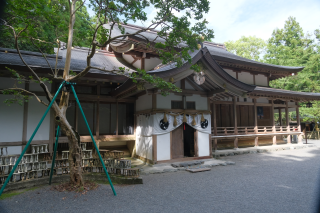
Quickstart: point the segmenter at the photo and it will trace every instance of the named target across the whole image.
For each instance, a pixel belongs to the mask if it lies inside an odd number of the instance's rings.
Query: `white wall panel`
[[[162,109],[171,109],[171,101],[173,100],[182,101],[182,96],[175,95],[171,93],[172,94],[170,94],[166,96],[162,96],[161,94],[157,94],[157,108]]]
[[[175,81],[174,85],[179,88],[181,88],[181,81],[180,80],[176,82]]]
[[[205,156],[209,156],[212,151],[210,150],[209,141],[209,134],[200,132],[198,130],[198,145],[199,153],[199,157]]]
[[[259,74],[255,76],[255,81],[256,85],[261,86],[268,86],[268,81],[266,76]]]
[[[192,96],[186,96],[186,101],[194,101],[196,104],[196,110],[208,110],[207,97],[201,97],[201,96],[197,94],[196,96],[195,94]]]
[[[40,85],[40,84],[34,82],[30,82],[29,86],[29,90],[32,91],[44,92],[43,91],[43,90],[41,86]],[[51,90],[51,84],[47,82],[45,82],[45,83],[48,88],[50,92]]]
[[[136,153],[137,155],[147,159],[152,160],[153,155],[152,154],[152,136],[148,137],[137,137],[136,140]]]
[[[24,107],[19,105],[20,104],[11,104],[11,106],[8,106],[4,103],[3,102],[7,99],[14,97],[10,95],[0,95],[0,144],[1,146],[1,142],[9,142],[22,141],[23,121],[23,113]]]
[[[236,72],[235,72],[232,70],[228,69],[224,69],[228,74],[235,78],[236,78]]]
[[[152,58],[148,59],[145,59],[145,70],[148,71],[153,69],[158,65],[162,63],[162,62],[163,61],[158,58]]]
[[[269,100],[266,98],[257,98],[257,103],[269,103]]]
[[[29,139],[39,122],[47,108],[47,107],[40,103],[34,98],[32,98],[29,102],[28,112],[27,133],[27,139]],[[50,112],[49,112],[43,122],[33,140],[49,140],[50,120]],[[44,96],[39,96],[39,98],[45,102],[48,102]]]
[[[238,73],[238,80],[243,82],[247,84],[251,84],[255,83],[253,81],[253,75],[247,72],[240,72],[242,73]]]
[[[152,95],[146,95],[148,94],[141,96],[136,100],[136,111],[144,110],[149,109],[153,108],[152,107]]]
[[[189,83],[188,81],[185,81],[185,89],[190,90],[195,90]]]
[[[21,84],[17,83],[19,82],[13,79],[14,78],[0,77],[0,89],[4,89],[13,88],[15,84],[18,88],[24,88],[24,84],[25,85],[23,81]]]
[[[158,135],[157,136],[157,159],[158,161],[163,160],[170,160],[171,156],[170,149],[170,133],[166,133],[168,134]]]

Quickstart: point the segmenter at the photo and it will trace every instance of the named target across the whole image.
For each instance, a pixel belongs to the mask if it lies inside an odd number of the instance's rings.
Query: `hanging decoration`
[[[208,127],[208,120],[206,119],[203,120],[205,121],[201,121],[201,127],[204,129]]]
[[[169,124],[168,120],[166,123],[163,118],[160,122],[160,127],[162,130],[166,130],[168,128]]]

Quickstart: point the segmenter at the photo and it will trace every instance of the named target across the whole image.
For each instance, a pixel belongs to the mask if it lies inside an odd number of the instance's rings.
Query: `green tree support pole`
[[[56,154],[58,145],[58,141],[59,137],[60,126],[58,126],[57,129],[56,138],[54,150],[52,162],[50,173],[49,185],[51,185],[51,183],[53,172],[55,161]]]
[[[28,142],[22,152],[14,166],[10,173],[5,182],[1,188],[0,192],[0,196],[1,196],[5,188],[12,176],[21,160],[23,156],[27,150],[27,149],[32,141],[34,137],[37,132],[43,121],[50,109],[59,93],[65,83],[66,82],[62,82],[51,102],[47,108],[47,109],[44,114],[36,128]]]
[[[67,84],[71,84],[71,87],[76,100],[80,110],[85,122],[89,132],[94,145],[100,160],[104,169],[105,173],[107,177],[113,192],[116,197],[116,193],[110,178],[107,171],[103,160],[101,156],[95,141],[89,126],[83,111],[78,98],[75,91],[73,86],[72,83],[67,82]]]

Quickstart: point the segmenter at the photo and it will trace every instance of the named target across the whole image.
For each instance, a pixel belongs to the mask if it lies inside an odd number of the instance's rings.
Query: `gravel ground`
[[[0,213],[23,212],[127,212],[235,212],[277,212],[281,213],[308,212],[315,212],[318,198],[317,191],[320,187],[319,171],[320,153],[320,142],[316,141],[319,147],[296,150],[281,151],[269,153],[252,154],[224,157],[220,159],[236,162],[236,165],[213,167],[211,171],[200,173],[189,173],[184,171],[180,172],[148,175],[142,176],[145,184],[139,185],[114,186],[118,195],[114,197],[109,185],[102,185],[97,189],[80,196],[75,193],[70,193],[51,191],[48,186],[31,191],[0,201]],[[315,142],[308,139],[309,143]]]

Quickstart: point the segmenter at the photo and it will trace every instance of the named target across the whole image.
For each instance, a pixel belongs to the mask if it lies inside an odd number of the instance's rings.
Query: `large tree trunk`
[[[82,170],[82,165],[80,139],[79,134],[71,127],[66,118],[66,112],[68,107],[69,101],[69,92],[62,92],[59,107],[62,115],[64,119],[60,120],[61,127],[63,132],[67,135],[69,142],[69,158],[70,182],[77,185],[83,185]],[[75,17],[76,5],[77,0],[72,0],[70,7],[70,11],[69,30],[67,48],[66,60],[63,74],[63,78],[67,81],[69,81],[69,74],[70,70],[71,58],[73,38],[73,29],[75,21]]]

